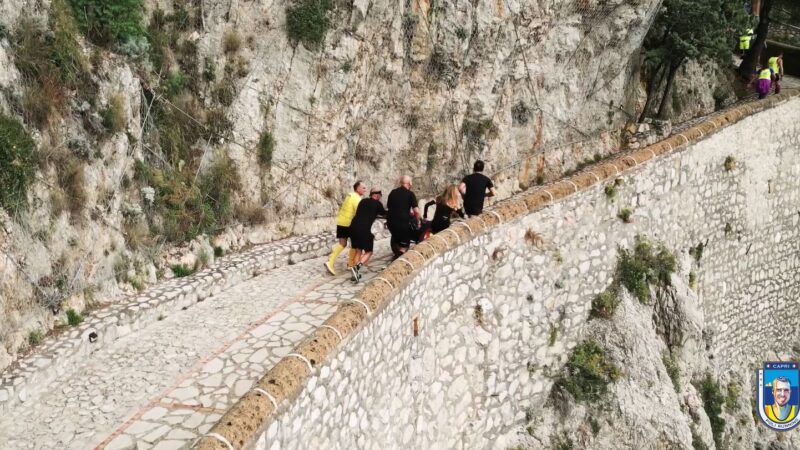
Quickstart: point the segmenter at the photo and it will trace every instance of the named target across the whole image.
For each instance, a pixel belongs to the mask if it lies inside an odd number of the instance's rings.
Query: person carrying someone
[[[411,226],[412,222],[419,228],[419,223],[421,216],[418,204],[417,198],[411,190],[412,184],[413,186],[411,177],[407,175],[400,176],[399,186],[390,192],[387,201],[387,223],[391,236],[390,245],[395,258],[397,258],[407,251],[410,245],[412,238]]]
[[[427,217],[428,208],[435,204],[434,216],[431,222],[431,232],[435,234],[449,227],[451,219],[454,215],[464,218],[465,214],[460,205],[460,195],[458,191],[458,187],[454,185],[449,185],[439,197],[425,204],[423,217]]]
[[[350,232],[349,228],[352,220],[355,215],[357,207],[362,197],[366,190],[366,186],[362,181],[357,181],[353,186],[353,191],[348,194],[342,204],[338,212],[336,219],[336,237],[338,241],[334,246],[330,255],[324,266],[331,275],[336,275],[334,264],[335,260],[347,245],[347,241],[350,236]],[[348,268],[355,264],[355,259],[356,255],[355,251],[351,248],[348,258]]]
[[[351,267],[352,275],[351,280],[356,283],[361,279],[361,269],[367,265],[373,253],[374,240],[374,236],[371,231],[372,226],[377,217],[386,217],[387,212],[380,200],[382,196],[382,192],[376,188],[372,188],[369,193],[369,197],[362,200],[359,204],[355,215],[351,223],[350,230],[351,247],[356,250],[356,263]]]
[[[464,206],[464,210],[467,216],[476,216],[482,213],[485,199],[487,195],[492,198],[496,193],[492,181],[482,173],[484,168],[484,162],[479,160],[474,163],[473,168],[474,172],[468,176],[464,177],[459,186],[459,191],[463,194]]]
[[[776,56],[768,58],[768,67],[772,72],[773,76],[772,80],[774,84],[775,88],[775,95],[780,94],[781,86],[781,81],[784,75],[783,56],[783,51],[779,51],[781,52]]]
[[[772,72],[769,67],[763,67],[759,72],[758,78],[756,83],[756,91],[760,100],[766,98],[769,93],[771,85]]]

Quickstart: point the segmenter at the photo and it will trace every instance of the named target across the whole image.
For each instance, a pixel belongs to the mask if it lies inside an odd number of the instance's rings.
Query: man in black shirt
[[[388,212],[387,217],[387,224],[391,234],[391,247],[396,259],[408,250],[412,237],[411,228],[412,220],[418,229],[421,216],[416,197],[411,191],[412,183],[411,177],[407,175],[403,175],[399,182],[400,186],[392,191],[388,196],[387,205]]]
[[[380,201],[382,194],[379,189],[373,188],[370,192],[369,197],[360,201],[355,214],[350,226],[350,236],[352,248],[356,250],[356,259],[357,263],[351,269],[353,276],[351,280],[357,283],[361,277],[360,271],[363,266],[367,264],[373,253],[374,236],[371,231],[372,225],[377,217],[385,217],[387,212]]]
[[[459,190],[463,195],[464,211],[469,216],[476,216],[482,213],[485,198],[487,195],[490,197],[496,194],[492,181],[487,177],[481,173],[484,168],[484,162],[479,160],[474,163],[474,173],[463,178],[459,186]]]

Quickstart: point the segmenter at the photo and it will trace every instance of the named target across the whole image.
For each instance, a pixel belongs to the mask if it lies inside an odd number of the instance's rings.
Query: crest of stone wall
[[[747,364],[774,346],[791,340],[800,323],[799,289],[800,251],[799,212],[800,178],[800,100],[793,92],[728,111],[655,145],[598,164],[571,177],[500,203],[480,216],[455,225],[409,252],[367,285],[355,301],[342,305],[321,327],[264,376],[195,447],[205,449],[249,448],[489,448],[502,431],[524,420],[524,409],[543,405],[554,376],[564,365],[588,318],[592,298],[611,284],[618,246],[630,246],[638,233],[663,242],[697,273],[699,296],[706,319],[709,350],[719,367]],[[703,243],[703,256],[697,263],[687,255],[689,249]],[[603,189],[619,179],[617,198],[609,199]],[[632,209],[632,223],[624,223],[616,216],[622,208]]]

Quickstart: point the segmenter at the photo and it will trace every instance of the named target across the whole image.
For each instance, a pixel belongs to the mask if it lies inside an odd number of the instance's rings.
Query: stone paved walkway
[[[42,390],[42,394],[14,407],[0,418],[0,449],[176,449],[185,447],[202,434],[273,365],[333,312],[338,303],[352,297],[360,286],[352,283],[344,268],[345,253],[337,261],[340,274],[333,278],[325,272],[320,258],[277,269],[242,283],[118,340],[94,353],[78,368]],[[377,252],[361,284],[389,263],[388,242],[380,241],[375,244]]]

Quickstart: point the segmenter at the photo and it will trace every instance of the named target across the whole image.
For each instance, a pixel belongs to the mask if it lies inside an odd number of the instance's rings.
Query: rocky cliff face
[[[511,431],[504,442],[514,442],[521,448],[559,448],[606,449],[629,448],[678,449],[768,449],[798,448],[798,432],[775,433],[760,424],[754,412],[756,386],[753,372],[733,367],[714,373],[714,365],[707,351],[705,322],[697,295],[680,276],[672,276],[672,286],[652,293],[653,305],[642,305],[626,291],[612,320],[592,320],[585,331],[587,338],[598,342],[613,363],[625,374],[609,387],[609,394],[597,401],[577,403],[570,395],[554,387],[545,408],[528,412],[529,421],[524,428]],[[798,354],[771,355],[772,360],[795,361]]]
[[[408,3],[371,0],[332,3],[330,28],[319,46],[290,41],[286,29],[286,3],[269,1],[151,1],[146,4],[145,20],[152,40],[107,49],[93,45],[77,35],[77,60],[87,76],[64,91],[61,102],[37,117],[29,111],[36,94],[48,86],[45,78],[34,81],[21,63],[20,24],[39,23],[43,37],[68,28],[50,1],[8,0],[0,6],[0,112],[23,123],[40,155],[36,176],[26,193],[28,209],[1,212],[0,307],[0,370],[9,364],[11,355],[27,347],[31,332],[50,329],[67,308],[81,309],[113,300],[171,274],[170,266],[208,263],[220,251],[287,235],[327,229],[338,202],[356,178],[389,190],[400,171],[415,175],[417,190],[430,195],[468,172],[474,159],[484,158],[506,194],[537,179],[551,177],[589,157],[617,149],[618,131],[634,114],[639,97],[638,49],[660,2],[656,0],[568,1],[519,0],[487,2],[416,0]],[[196,232],[175,234],[192,242],[169,238],[176,211],[189,210],[189,216],[205,215],[208,209],[191,209],[193,199],[180,193],[211,188],[192,184],[226,158],[233,162],[231,176],[238,175],[230,208],[213,212],[232,216],[217,223],[213,242]],[[174,129],[187,139],[172,140]],[[184,219],[194,227],[195,216]]]

